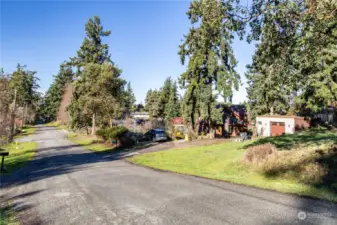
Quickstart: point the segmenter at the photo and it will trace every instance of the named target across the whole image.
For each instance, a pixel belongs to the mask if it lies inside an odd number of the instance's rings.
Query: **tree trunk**
[[[16,101],[17,93],[17,89],[15,89],[14,92],[13,108],[13,112],[12,110],[11,114],[10,131],[9,142],[13,141],[13,139],[15,132],[15,121],[16,113],[15,115],[16,111]]]
[[[21,127],[24,127],[26,123],[27,111],[27,105],[25,102],[25,106],[23,112],[22,124]]]
[[[270,109],[270,115],[274,115],[274,108],[272,106]]]
[[[96,131],[96,126],[95,121],[96,123],[95,118],[95,113],[93,113],[92,118],[92,126],[91,135],[95,135]]]
[[[112,128],[112,118],[109,118],[109,127]]]

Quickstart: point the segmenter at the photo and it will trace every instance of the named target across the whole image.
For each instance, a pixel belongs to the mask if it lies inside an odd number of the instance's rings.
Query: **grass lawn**
[[[69,128],[65,125],[59,125],[55,127],[57,128],[55,129],[60,130],[66,130]]]
[[[114,147],[106,145],[107,144],[101,143],[103,142],[95,137],[92,137],[74,133],[68,133],[67,138],[71,141],[75,143],[80,145],[89,150],[97,153],[101,153],[105,152],[114,151],[115,149]]]
[[[46,124],[45,125],[49,127],[56,127],[60,125],[59,122],[55,121],[51,121],[53,122],[50,122]]]
[[[164,170],[221,180],[263,188],[276,190],[282,192],[315,197],[337,202],[337,190],[332,188],[337,184],[336,178],[334,184],[330,186],[321,185],[321,186],[307,184],[291,176],[270,176],[245,164],[241,163],[241,160],[244,156],[247,147],[270,142],[275,144],[280,151],[286,151],[299,146],[306,148],[313,146],[325,144],[337,143],[337,133],[326,130],[312,130],[305,131],[295,135],[286,135],[279,137],[265,138],[243,143],[233,142],[228,142],[209,146],[191,147],[166,151],[145,154],[136,156],[128,159],[130,161],[137,164]],[[334,155],[333,162],[337,161],[336,155]],[[334,172],[337,170],[336,166]]]
[[[24,126],[19,134],[14,137],[17,138],[21,138],[27,136],[28,136],[36,132],[36,127],[28,125],[27,125],[25,126]]]
[[[49,127],[54,127],[58,130],[62,130],[63,129],[67,130],[69,128],[65,125],[61,125],[59,122],[55,121],[52,121],[54,122],[50,122],[46,124],[45,125]]]
[[[1,147],[5,150],[9,152],[9,156],[5,157],[5,159],[4,164],[7,170],[5,173],[9,173],[13,172],[23,166],[30,160],[32,159],[36,151],[37,146],[37,142],[21,142],[23,143],[18,142],[14,142],[12,143]]]

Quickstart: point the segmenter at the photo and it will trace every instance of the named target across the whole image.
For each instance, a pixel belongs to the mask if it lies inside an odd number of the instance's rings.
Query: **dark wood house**
[[[230,105],[230,106],[222,104],[220,104],[216,107],[222,111],[223,118],[222,119],[222,123],[218,124],[214,124],[214,126],[216,130],[216,137],[224,137],[239,136],[240,132],[247,132],[248,128],[248,120],[247,111],[244,105]]]

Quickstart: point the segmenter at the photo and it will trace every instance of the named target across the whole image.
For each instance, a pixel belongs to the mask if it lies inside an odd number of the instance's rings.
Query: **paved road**
[[[36,134],[26,138],[22,141],[39,141],[39,151],[32,163],[12,176],[4,179],[11,186],[2,189],[3,200],[11,202],[14,208],[19,214],[23,224],[159,224],[180,224],[184,225],[191,224],[262,224],[266,225],[275,224],[337,224],[337,208],[335,204],[291,196],[268,191],[199,178],[158,171],[133,165],[121,159],[115,155],[104,155],[91,153],[65,139],[65,133],[49,127],[39,127]],[[307,217],[301,221],[298,217],[298,213],[303,211]]]

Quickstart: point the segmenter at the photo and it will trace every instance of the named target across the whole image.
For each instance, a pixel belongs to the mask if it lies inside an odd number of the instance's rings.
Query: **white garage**
[[[301,129],[308,128],[309,126],[309,122],[304,119],[306,118],[303,117],[291,116],[260,116],[256,117],[256,127],[258,136],[278,136],[284,134],[291,134],[295,133],[295,130],[299,130]]]

